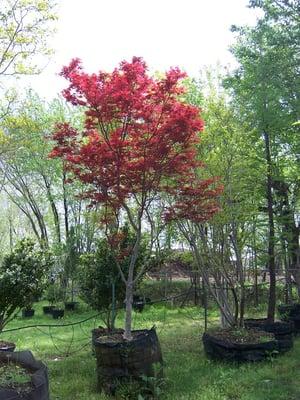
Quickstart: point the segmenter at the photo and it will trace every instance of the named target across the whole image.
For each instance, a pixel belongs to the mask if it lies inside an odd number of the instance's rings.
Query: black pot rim
[[[45,384],[43,380],[41,379],[47,369],[46,365],[42,362],[41,361],[37,361],[33,356],[31,352],[27,351],[20,351],[9,355],[9,356],[4,353],[0,353],[0,358],[4,358],[9,357],[10,360],[13,359],[20,365],[35,371],[33,371],[31,376],[31,380],[32,390],[27,394],[29,395],[39,388],[39,387],[44,385]],[[27,363],[19,359],[21,355],[26,353],[30,353],[32,358],[32,362],[30,363],[35,365],[34,366]],[[5,391],[5,393],[9,393],[14,394],[20,394],[20,393],[13,389],[5,389],[0,387],[0,396],[1,394],[1,390]]]
[[[294,329],[294,325],[293,321],[279,321],[277,320],[273,322],[268,322],[268,320],[266,319],[245,319],[244,322],[246,323],[245,326],[249,323],[248,328],[258,329],[273,333],[292,333]],[[258,325],[256,326],[252,326],[252,323]]]
[[[139,333],[141,334],[136,337],[135,337],[130,341],[110,341],[109,339],[109,335],[107,335],[108,340],[104,342],[97,339],[96,338],[94,342],[95,346],[104,347],[117,347],[124,346],[136,345],[140,342],[144,340],[145,337],[150,336],[156,335],[156,331],[154,327],[150,329],[146,329],[132,330],[132,333]]]
[[[16,346],[16,344],[12,342],[6,342],[7,344],[7,346],[1,346],[0,344],[0,352],[13,352],[15,350]]]
[[[213,334],[205,332],[202,337],[202,340],[208,339],[209,340],[213,343],[227,349],[246,350],[265,348],[267,346],[277,345],[277,342],[275,338],[265,342],[251,343],[236,343],[223,340],[216,337]]]

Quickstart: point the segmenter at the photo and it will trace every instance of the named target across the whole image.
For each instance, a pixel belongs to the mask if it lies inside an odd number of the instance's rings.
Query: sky
[[[63,65],[67,65],[73,57],[81,58],[84,66],[88,72],[96,72],[100,70],[110,71],[124,59],[129,60],[134,56],[142,56],[147,63],[151,72],[160,71],[165,71],[172,66],[178,66],[194,77],[199,76],[199,71],[206,66],[214,66],[218,63],[231,68],[236,64],[228,49],[234,40],[234,35],[230,31],[230,25],[254,24],[258,13],[246,7],[249,0],[63,0],[59,0],[57,33],[50,43],[54,49],[55,53],[41,75],[25,79],[22,83],[37,90],[39,94],[47,98],[53,97],[65,87],[66,83],[58,74]]]

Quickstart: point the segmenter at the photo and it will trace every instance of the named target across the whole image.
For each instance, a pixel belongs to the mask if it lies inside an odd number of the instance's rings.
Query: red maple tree
[[[53,137],[57,143],[50,156],[62,158],[67,169],[88,186],[85,195],[93,204],[102,203],[109,212],[108,215],[126,213],[135,235],[135,244],[131,252],[131,259],[128,276],[120,272],[126,286],[126,294],[125,339],[131,340],[131,319],[135,264],[139,253],[142,231],[142,220],[159,194],[166,193],[174,200],[173,207],[166,211],[166,219],[188,218],[198,222],[206,220],[218,210],[214,200],[220,189],[214,186],[214,180],[201,181],[197,176],[197,169],[202,165],[197,159],[196,148],[203,125],[199,109],[183,101],[184,86],[179,82],[186,75],[177,68],[170,69],[163,78],[153,78],[147,72],[147,66],[141,58],[134,57],[131,62],[124,61],[110,73],[101,71],[96,74],[88,74],[83,70],[79,59],[73,59],[69,66],[63,68],[61,75],[69,81],[69,87],[62,92],[66,100],[76,106],[81,106],[85,111],[85,126],[82,132],[65,123],[58,125]]]

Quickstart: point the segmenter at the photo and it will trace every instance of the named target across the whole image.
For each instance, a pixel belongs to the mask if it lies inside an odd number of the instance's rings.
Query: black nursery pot
[[[132,305],[134,310],[138,312],[142,312],[144,308],[144,304],[145,305],[143,301],[136,301],[138,302],[133,302],[133,304]]]
[[[46,314],[52,314],[52,312],[55,308],[55,306],[44,306],[43,309],[43,313]]]
[[[150,330],[142,330],[132,331],[133,337],[132,341],[125,341],[121,334],[108,336],[100,337],[94,341],[97,364],[97,386],[99,391],[103,391],[113,395],[119,382],[131,378],[139,380],[143,376],[155,376],[155,364],[160,364],[160,374],[162,374],[162,362],[163,364],[161,349],[155,329],[153,328]]]
[[[299,303],[296,303],[292,304],[282,304],[278,306],[278,312],[279,316],[282,321],[292,321],[294,324],[294,331],[297,335],[298,334],[300,333],[300,305]]]
[[[121,329],[114,329],[113,331],[109,331],[107,328],[101,327],[97,327],[99,328],[95,328],[91,331],[92,337],[92,354],[95,355],[95,341],[100,337],[116,334],[123,334],[125,330]]]
[[[63,317],[64,317],[64,310],[62,309],[53,309],[51,313],[54,320],[55,319],[59,319]]]
[[[23,309],[22,312],[22,317],[26,318],[30,318],[34,316],[35,312],[35,310],[33,309]]]
[[[286,318],[288,319],[298,317],[300,318],[300,304],[298,303],[294,303],[292,304],[282,304],[278,305],[278,312],[281,318]]]
[[[275,338],[278,342],[278,351],[282,353],[290,350],[293,346],[293,342],[294,324],[292,321],[284,322],[280,321],[274,322],[268,322],[267,319],[245,319],[244,324],[245,328],[249,329],[256,329],[270,333],[274,334]]]
[[[0,352],[14,352],[14,351],[16,347],[17,346],[13,343],[9,342],[4,342],[0,341]]]
[[[205,352],[208,357],[212,359],[217,360],[240,362],[254,362],[261,361],[269,357],[272,352],[277,351],[278,347],[278,342],[274,339],[270,339],[270,341],[265,342],[253,343],[249,344],[245,343],[236,343],[215,337],[214,335],[207,332],[205,332],[202,337]]]
[[[3,352],[2,354],[0,351],[0,362],[15,362],[20,365],[31,371],[31,383],[32,389],[28,392],[25,393],[21,390],[2,388],[0,386],[0,400],[49,400],[49,392],[48,373],[47,368],[42,362],[35,360],[35,359],[30,351],[24,351],[7,354]]]
[[[65,310],[68,311],[74,311],[78,302],[65,302]]]
[[[150,303],[152,301],[148,298],[144,298],[138,295],[133,295],[133,299],[132,306],[133,310],[137,312],[142,312],[146,304]],[[124,302],[124,309],[126,308],[126,304]]]
[[[138,312],[142,312],[144,308],[145,304],[143,297],[142,297],[138,295],[134,295],[133,297],[133,301],[132,305],[134,310]]]

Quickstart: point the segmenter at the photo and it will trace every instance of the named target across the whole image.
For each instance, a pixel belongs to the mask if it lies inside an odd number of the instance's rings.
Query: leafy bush
[[[70,301],[74,301],[74,293],[75,295],[74,285],[77,273],[78,266],[79,260],[78,243],[78,239],[76,236],[74,227],[71,227],[69,233],[64,250],[64,263],[63,261],[64,267],[62,277],[62,281],[65,287],[64,300],[68,300],[68,296]]]
[[[46,298],[49,302],[51,305],[58,302],[62,302],[64,300],[65,294],[65,290],[59,284],[55,283],[51,283],[48,287],[46,293]]]
[[[125,296],[125,286],[122,280],[110,246],[106,239],[98,240],[94,253],[82,254],[80,258],[79,279],[79,286],[80,294],[84,301],[91,306],[95,310],[104,312],[103,321],[109,329],[113,328],[116,313],[112,313],[113,305],[115,305],[115,309],[120,307],[124,300]],[[133,244],[133,239],[126,226],[122,229],[125,234],[123,241],[120,246],[121,251],[126,249]],[[129,266],[130,256],[125,256],[119,261],[122,271],[126,276]],[[139,268],[142,264],[144,258],[142,250],[138,259],[135,273],[138,273]],[[115,300],[113,303],[113,285]]]
[[[32,303],[34,298],[40,296],[45,286],[45,276],[52,264],[52,258],[49,253],[38,248],[34,241],[30,239],[22,239],[15,247],[11,254],[5,256],[0,267],[0,333],[4,327],[15,315],[21,308],[29,307]]]

